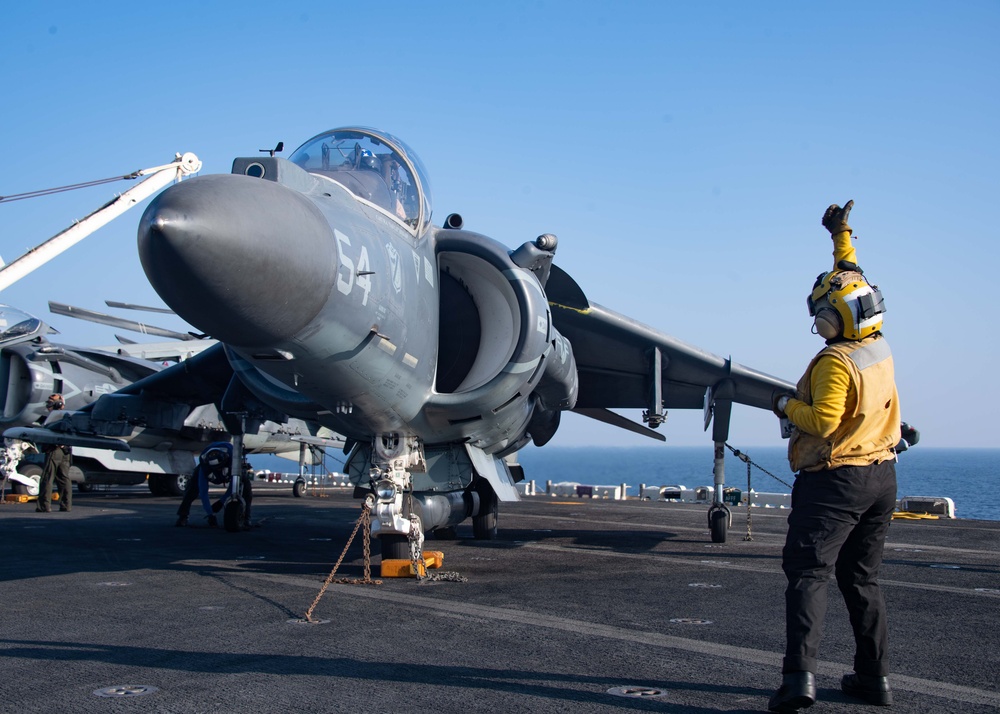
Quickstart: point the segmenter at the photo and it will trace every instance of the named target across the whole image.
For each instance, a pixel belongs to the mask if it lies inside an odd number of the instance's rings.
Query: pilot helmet
[[[63,409],[65,405],[62,395],[58,393],[54,393],[48,397],[45,403],[46,409],[55,410]]]
[[[360,168],[365,168],[376,171],[381,171],[381,161],[372,151],[365,149],[361,151]]]
[[[814,331],[826,340],[841,338],[859,341],[881,330],[885,309],[883,297],[877,286],[870,285],[859,269],[830,271],[819,275],[807,300],[808,314],[814,318]]]

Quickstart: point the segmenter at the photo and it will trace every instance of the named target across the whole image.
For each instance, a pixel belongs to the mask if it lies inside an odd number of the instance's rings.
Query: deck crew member
[[[792,712],[811,705],[816,700],[815,675],[818,651],[826,609],[828,577],[833,573],[845,601],[855,637],[854,672],[843,676],[841,687],[847,695],[885,707],[893,701],[887,678],[889,665],[886,611],[878,580],[884,543],[896,500],[895,446],[900,440],[900,412],[891,351],[881,332],[884,303],[877,286],[870,285],[858,266],[847,220],[854,202],[850,200],[845,206],[831,205],[821,220],[834,242],[834,269],[819,276],[808,299],[809,313],[814,319],[814,331],[826,340],[826,346],[811,360],[793,395],[776,394],[774,405],[777,415],[788,418],[794,428],[788,448],[791,469],[797,472],[782,564],[788,582],[786,592],[786,643],[782,684],[769,702],[771,712]]]
[[[199,462],[192,476],[189,480],[180,506],[177,513],[176,526],[186,526],[191,505],[196,498],[200,498],[209,527],[216,527],[218,523],[216,514],[222,509],[226,501],[231,495],[231,473],[233,458],[233,445],[228,442],[214,442],[206,447],[199,456]],[[252,487],[245,468],[241,476],[241,492],[245,505],[242,527],[249,528],[251,524],[250,513],[252,498]],[[212,505],[209,495],[209,484],[227,485],[227,492]]]
[[[72,464],[72,451],[70,446],[51,444],[40,444],[40,450],[46,456],[42,473],[40,478],[36,512],[51,512],[52,482],[56,482],[60,506],[58,511],[69,512],[72,507],[72,483],[70,477],[70,468]],[[48,397],[45,406],[49,413],[64,409],[65,403],[62,394],[56,393]]]

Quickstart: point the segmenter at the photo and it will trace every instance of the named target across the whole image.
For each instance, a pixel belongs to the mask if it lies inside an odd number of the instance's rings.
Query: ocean
[[[713,483],[713,447],[616,448],[585,447],[527,448],[518,454],[527,479],[534,479],[540,488],[547,481],[577,481],[582,484],[603,485],[628,484],[630,495],[638,495],[640,485],[681,485],[692,488]],[[1000,449],[948,449],[917,446],[899,455],[897,467],[897,496],[925,496],[953,498],[957,518],[1000,520],[1000,498],[996,490],[1000,485]],[[750,459],[787,484],[794,482],[794,475],[789,469],[784,446],[745,449]],[[747,465],[726,449],[726,485],[747,490]],[[763,492],[790,493],[790,488],[759,469],[751,467],[751,488]]]
[[[528,447],[517,454],[527,479],[534,480],[541,490],[547,480],[592,485],[629,485],[628,495],[638,495],[640,486],[682,485],[691,488],[713,484],[713,447],[684,447],[670,446],[631,448],[619,447]],[[926,448],[919,445],[899,455],[897,470],[898,497],[911,496],[950,497],[954,502],[957,518],[1000,520],[1000,449],[970,449]],[[745,449],[751,460],[787,484],[793,483],[794,475],[789,469],[784,446]],[[747,490],[747,465],[726,449],[726,485]],[[750,484],[755,491],[788,493],[791,489],[758,468],[751,468]],[[274,457],[250,457],[253,467],[290,472],[297,470],[294,462]],[[327,458],[326,468],[331,471],[342,471],[342,459],[339,454]]]

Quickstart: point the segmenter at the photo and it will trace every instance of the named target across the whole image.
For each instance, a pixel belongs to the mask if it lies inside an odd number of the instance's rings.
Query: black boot
[[[841,688],[844,693],[851,697],[862,700],[870,704],[880,706],[892,706],[892,693],[886,676],[878,676],[850,673],[843,676],[841,684]]]
[[[816,701],[816,695],[815,676],[812,672],[798,671],[783,674],[782,684],[769,701],[769,711],[783,714],[797,711],[810,706]]]

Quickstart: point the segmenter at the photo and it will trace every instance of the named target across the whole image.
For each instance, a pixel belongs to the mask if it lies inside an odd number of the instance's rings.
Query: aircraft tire
[[[189,480],[192,476],[185,474],[168,474],[161,477],[164,489],[164,495],[179,497],[184,495]]]
[[[298,479],[294,482],[293,489],[293,495],[296,497],[301,497],[305,495],[306,489],[306,483],[303,479]]]
[[[453,526],[448,526],[450,527],[438,528],[431,532],[431,534],[435,540],[457,540],[458,538],[457,529]]]
[[[227,501],[223,510],[223,521],[224,527],[227,532],[239,532],[243,521],[244,511],[244,503],[234,498]]]
[[[77,482],[76,485],[79,492],[84,493],[88,493],[93,491],[94,485],[89,483],[83,482]]]
[[[476,540],[493,540],[497,539],[498,499],[488,482],[482,481],[477,488],[480,498],[480,514],[472,517],[473,535]]]
[[[718,510],[711,513],[710,518],[710,526],[712,541],[714,543],[726,543],[728,524],[728,514],[723,510]]]
[[[22,475],[35,480],[34,494],[31,493],[31,488],[24,484],[17,482],[12,482],[13,493],[20,495],[37,495],[39,492],[38,484],[43,470],[41,466],[31,463],[19,465],[17,471]]]
[[[382,560],[410,560],[410,551],[408,538],[404,535],[393,534],[378,536],[381,543],[381,556]]]
[[[147,482],[147,485],[153,496],[164,496],[168,495],[164,477],[157,475],[149,475]]]

